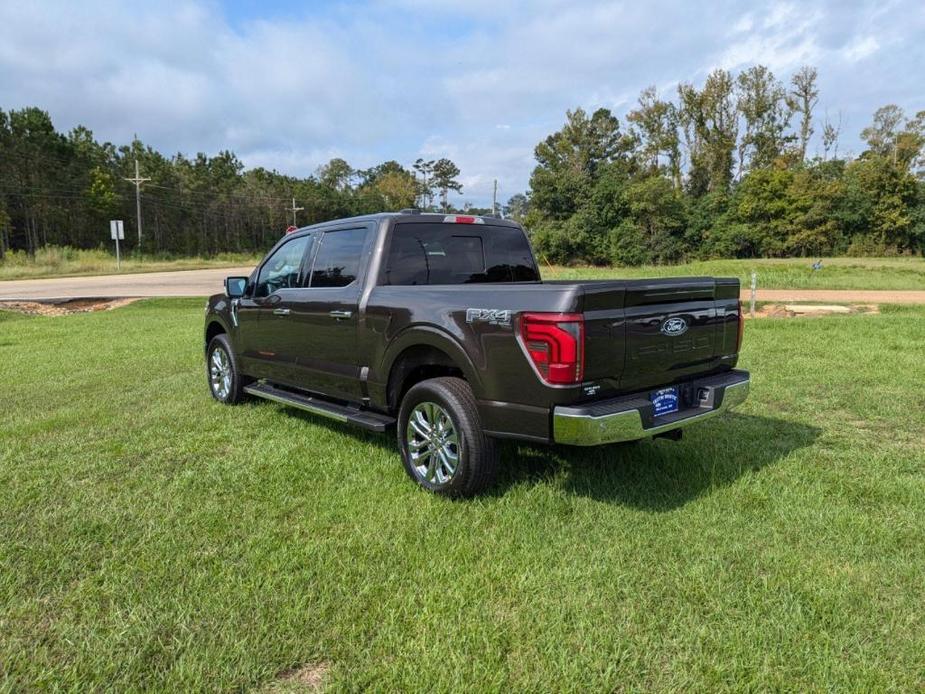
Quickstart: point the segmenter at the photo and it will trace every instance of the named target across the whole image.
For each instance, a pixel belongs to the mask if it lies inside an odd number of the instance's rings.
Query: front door
[[[291,320],[293,312],[293,300],[297,298],[305,276],[306,260],[311,257],[314,235],[306,234],[285,241],[268,256],[259,269],[255,282],[238,304],[237,311],[241,341],[240,352],[244,360],[244,370],[248,375],[277,382],[296,385],[294,372],[296,359],[296,350],[291,329]]]

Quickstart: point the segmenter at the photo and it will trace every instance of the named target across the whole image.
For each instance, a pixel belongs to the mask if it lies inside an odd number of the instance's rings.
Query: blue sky
[[[699,82],[716,66],[735,71],[756,63],[766,64],[784,81],[803,63],[819,67],[821,93],[817,116],[842,123],[841,151],[859,151],[858,134],[878,106],[895,102],[911,113],[925,108],[925,5],[920,0],[793,2],[602,2],[595,0],[374,0],[350,2],[258,2],[249,0],[142,3],[84,0],[80,3],[0,0],[0,109],[36,105],[49,111],[60,129],[86,124],[101,138],[122,144],[137,136],[166,153],[232,149],[247,163],[305,176],[335,155],[361,168],[392,158],[407,165],[419,157],[450,156],[462,169],[463,194],[457,200],[481,204],[490,198],[492,179],[499,178],[502,199],[527,188],[535,143],[562,125],[566,108],[608,106],[623,120],[642,88],[653,84],[665,95],[673,95],[679,81]]]

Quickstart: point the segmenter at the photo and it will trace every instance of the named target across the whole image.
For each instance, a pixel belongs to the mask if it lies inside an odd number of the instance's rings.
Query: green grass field
[[[53,318],[0,314],[0,690],[271,690],[279,673],[303,664],[321,665],[329,690],[560,691],[694,690],[921,691],[925,685],[925,395],[921,380],[925,351],[925,307],[885,309],[882,315],[752,321],[747,327],[743,365],[753,371],[752,397],[738,412],[688,430],[682,442],[657,441],[593,450],[505,445],[502,480],[489,497],[456,503],[422,493],[405,477],[391,437],[366,434],[263,401],[225,408],[208,396],[201,358],[202,302],[156,300],[108,312]]]
[[[738,276],[743,287],[750,286],[750,272],[756,272],[758,287],[766,289],[856,289],[879,290],[925,290],[925,258],[913,257],[895,257],[891,258],[823,258],[823,268],[817,272],[812,270],[813,259],[799,258],[779,259],[723,260],[694,262],[671,266],[645,266],[628,268],[616,267],[609,268],[544,266],[541,271],[545,279],[587,279],[689,276]]]

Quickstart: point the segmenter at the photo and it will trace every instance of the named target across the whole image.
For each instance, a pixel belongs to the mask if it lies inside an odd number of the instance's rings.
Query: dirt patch
[[[328,663],[309,663],[285,670],[277,675],[276,683],[283,686],[288,690],[293,687],[296,691],[320,691],[324,678],[330,669]],[[270,691],[274,690],[271,686]]]
[[[58,316],[115,309],[137,301],[137,298],[103,298],[101,299],[72,299],[56,301],[0,301],[0,310],[9,310],[29,315]]]
[[[879,314],[879,307],[875,304],[829,305],[767,303],[756,308],[754,318],[776,318],[813,317],[833,315],[849,315],[861,313]],[[744,307],[746,319],[752,317],[747,307]]]

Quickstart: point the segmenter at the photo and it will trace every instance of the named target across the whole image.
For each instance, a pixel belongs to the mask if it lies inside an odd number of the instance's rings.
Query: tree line
[[[700,86],[682,82],[670,99],[647,87],[622,122],[608,109],[568,111],[564,126],[535,146],[536,165],[527,192],[513,196],[503,209],[470,209],[473,213],[509,215],[525,224],[541,257],[549,262],[607,264],[668,263],[690,258],[925,253],[925,110],[910,116],[893,104],[878,109],[860,135],[867,147],[855,157],[839,152],[841,124],[818,116],[817,70],[804,66],[785,83],[760,64],[738,73],[715,69]],[[86,126],[58,133],[47,113],[35,107],[0,113],[0,259],[10,247],[31,253],[47,244],[91,249],[108,243],[109,219],[124,219],[129,250],[138,250],[133,178],[136,161],[142,174],[143,252],[193,255],[266,250],[290,223],[299,226],[347,216],[412,207],[451,211],[449,192],[462,192],[459,167],[449,159],[417,160],[408,167],[393,160],[362,170],[336,157],[308,177],[295,177],[262,168],[246,169],[233,152],[167,156],[136,139],[124,147],[98,141]]]
[[[0,260],[9,248],[33,253],[40,247],[51,245],[93,248],[109,243],[109,219],[124,219],[127,249],[138,250],[135,187],[128,179],[134,177],[136,160],[143,178],[141,202],[143,233],[140,246],[146,254],[209,255],[221,252],[261,252],[274,243],[289,225],[301,226],[343,217],[418,206],[449,210],[448,191],[460,191],[459,169],[450,159],[418,160],[409,168],[391,160],[367,169],[355,169],[340,157],[331,160],[313,175],[300,178],[261,168],[247,169],[232,151],[221,151],[216,156],[178,154],[168,157],[137,139],[122,147],[96,140],[90,130],[81,125],[66,133],[57,132],[48,114],[36,107],[0,112]]]
[[[565,126],[537,145],[529,194],[513,198],[507,207],[530,228],[536,249],[549,262],[635,265],[697,258],[899,254],[925,252],[925,110],[909,117],[896,105],[880,107],[860,134],[867,147],[855,158],[838,154],[841,126],[815,114],[819,99],[816,68],[803,67],[785,84],[760,64],[738,74],[716,69],[700,87],[682,82],[672,99],[661,99],[653,86],[642,91],[624,126],[608,109],[568,111]],[[818,128],[822,148],[811,156],[809,147]]]

